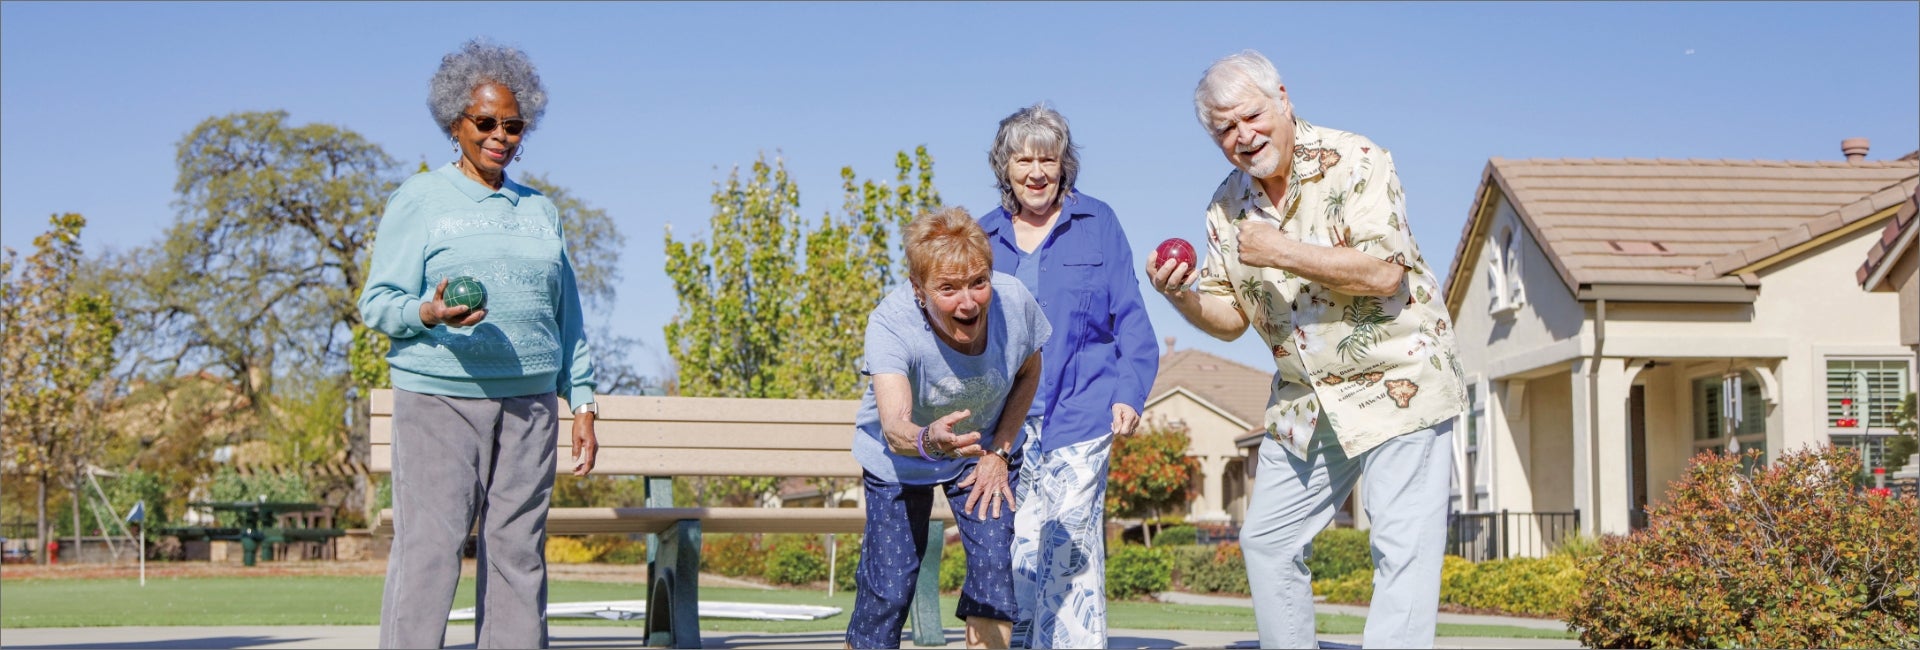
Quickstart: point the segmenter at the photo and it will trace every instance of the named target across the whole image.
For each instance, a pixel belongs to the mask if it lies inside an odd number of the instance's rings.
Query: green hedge
[[[1131,545],[1124,545],[1107,558],[1106,577],[1106,589],[1109,599],[1124,600],[1164,591],[1169,586],[1173,560],[1165,549]]]
[[[843,591],[853,591],[857,586],[855,577],[862,553],[861,534],[838,535],[838,544],[834,559],[835,567],[834,583],[837,588]]]
[[[962,544],[947,544],[942,551],[939,573],[939,589],[944,592],[956,592],[963,587],[966,574],[966,553]],[[935,544],[940,540],[932,540]]]
[[[763,578],[773,584],[795,585],[808,584],[827,579],[828,569],[824,547],[806,539],[789,538],[778,541],[766,554]]]
[[[1584,575],[1574,557],[1567,553],[1557,553],[1544,558],[1514,558],[1476,563],[1451,555],[1444,557],[1440,601],[1445,604],[1521,615],[1557,617],[1564,613],[1583,582]],[[1333,603],[1368,605],[1372,597],[1374,572],[1369,568],[1334,579],[1314,580],[1313,592]]]
[[[1365,530],[1338,528],[1326,528],[1313,538],[1306,562],[1314,580],[1337,580],[1359,571],[1371,570],[1372,564],[1369,533]]]
[[[1167,527],[1151,538],[1154,546],[1174,546],[1195,544],[1198,539],[1198,531],[1196,527],[1182,524]]]

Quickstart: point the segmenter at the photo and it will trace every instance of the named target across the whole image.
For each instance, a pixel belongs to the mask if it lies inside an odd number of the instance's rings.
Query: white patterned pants
[[[1106,599],[1104,591],[1104,504],[1111,446],[1111,436],[1040,452],[1040,418],[1027,420],[1026,441],[1017,489],[1013,562],[1014,589],[1022,620],[1016,623],[1014,647],[1041,648],[1105,648],[1107,643]]]

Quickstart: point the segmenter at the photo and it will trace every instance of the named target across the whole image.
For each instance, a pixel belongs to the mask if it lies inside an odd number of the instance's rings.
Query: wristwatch
[[[597,415],[598,411],[597,402],[587,402],[589,403],[581,404],[573,409],[573,414],[591,413]]]
[[[1011,463],[1012,447],[1010,446],[1006,448],[994,450],[993,454],[1001,458],[1005,462],[1010,465]]]

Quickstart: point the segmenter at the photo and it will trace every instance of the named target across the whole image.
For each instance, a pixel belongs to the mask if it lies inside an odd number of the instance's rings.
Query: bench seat
[[[673,507],[673,477],[769,476],[849,479],[848,486],[858,491],[863,470],[851,453],[858,400],[823,400],[615,396],[598,396],[599,413],[594,420],[599,450],[593,475],[645,477],[645,501],[625,507],[550,508],[547,531],[551,535],[648,533],[646,643],[693,649],[702,646],[698,616],[699,567],[703,533],[863,533],[865,508]],[[946,645],[937,596],[943,534],[955,521],[945,498],[936,499],[910,611],[915,644],[923,646]],[[393,391],[382,389],[370,393],[370,469],[379,475],[392,472]],[[571,473],[571,413],[558,422],[556,474]],[[392,535],[392,510],[379,512],[374,534]]]

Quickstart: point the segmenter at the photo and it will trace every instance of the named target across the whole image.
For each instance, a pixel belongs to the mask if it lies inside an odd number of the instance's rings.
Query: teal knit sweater
[[[591,350],[583,333],[582,310],[556,207],[544,195],[508,179],[498,191],[483,186],[450,164],[409,178],[389,199],[377,233],[369,277],[358,304],[365,324],[391,337],[390,365],[393,386],[412,392],[470,398],[501,398],[556,392],[574,407],[592,402],[595,383]],[[479,280],[487,289],[486,318],[474,327],[424,326],[419,311],[442,279],[465,275]]]

